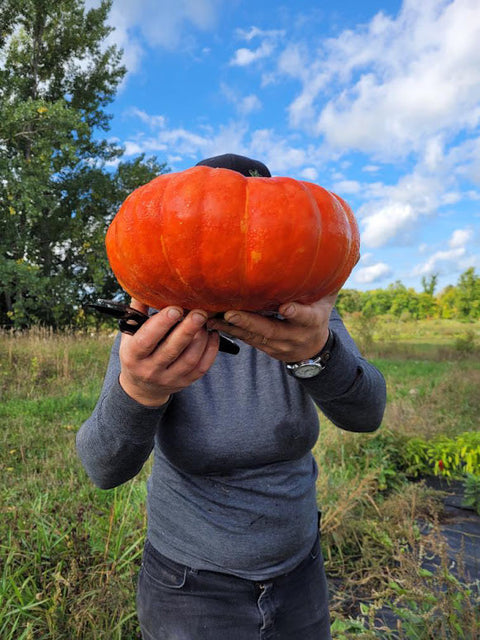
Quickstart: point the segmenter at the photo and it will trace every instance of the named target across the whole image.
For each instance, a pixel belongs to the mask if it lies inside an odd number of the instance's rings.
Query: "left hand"
[[[278,311],[285,319],[280,319],[263,316],[256,313],[241,311],[229,311],[224,314],[224,320],[216,318],[210,319],[207,324],[208,328],[223,332],[239,339],[263,351],[275,359],[285,362],[295,362],[315,356],[327,342],[329,319],[337,297],[336,293],[309,305],[304,305],[297,302],[287,303],[280,306]]]

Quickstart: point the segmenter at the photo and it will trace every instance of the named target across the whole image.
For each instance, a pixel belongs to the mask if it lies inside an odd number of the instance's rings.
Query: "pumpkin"
[[[286,177],[248,177],[228,169],[196,166],[185,171],[162,175],[132,192],[123,204],[107,230],[106,247],[110,265],[119,283],[130,295],[151,307],[159,309],[167,305],[178,305],[186,309],[198,308],[213,312],[237,309],[256,311],[275,311],[280,304],[291,301],[311,303],[340,289],[359,258],[359,232],[352,210],[340,197],[315,184]]]

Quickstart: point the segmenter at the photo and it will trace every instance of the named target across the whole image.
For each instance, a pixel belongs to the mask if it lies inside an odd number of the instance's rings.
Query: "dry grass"
[[[135,618],[134,587],[145,526],[145,480],[148,469],[126,486],[104,493],[91,486],[75,455],[74,436],[79,424],[89,415],[98,395],[113,337],[107,335],[59,334],[38,330],[19,335],[0,334],[0,415],[3,427],[0,436],[0,464],[4,485],[0,532],[0,639],[9,640],[134,640],[139,637]],[[397,350],[376,361],[387,377],[390,401],[383,429],[374,435],[345,433],[325,422],[315,452],[320,470],[317,487],[319,504],[323,511],[322,542],[333,593],[334,639],[354,638],[471,639],[455,632],[456,625],[475,630],[472,616],[474,595],[461,577],[452,577],[437,529],[442,507],[437,495],[419,484],[409,484],[396,469],[396,439],[414,434],[427,436],[478,428],[480,365],[476,359],[446,361],[438,358],[436,348],[453,349],[454,332],[449,324],[449,339],[436,339],[432,348],[417,350],[413,359],[406,358],[400,329]],[[382,630],[381,614],[384,604],[396,605],[400,627],[395,637]],[[440,570],[431,576],[422,572],[426,556],[433,554],[441,559]],[[417,613],[420,632],[408,630],[407,612]],[[449,615],[448,627],[437,626],[442,609]],[[427,536],[420,529],[420,523],[430,523],[431,531]],[[418,342],[429,342],[427,333],[414,336]]]

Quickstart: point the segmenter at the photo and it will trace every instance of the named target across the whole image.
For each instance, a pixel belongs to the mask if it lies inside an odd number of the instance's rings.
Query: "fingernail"
[[[198,312],[194,312],[192,315],[193,318],[197,324],[202,325],[206,322],[207,318],[208,317]]]
[[[240,321],[240,317],[239,315],[235,313],[229,314],[228,313],[224,315],[225,321],[231,324],[235,324]]]
[[[292,316],[295,312],[295,307],[292,303],[291,305],[289,305],[282,311],[282,315],[285,317]]]
[[[174,308],[170,308],[167,312],[167,315],[169,319],[174,320],[178,320],[182,315],[181,313],[178,309]]]

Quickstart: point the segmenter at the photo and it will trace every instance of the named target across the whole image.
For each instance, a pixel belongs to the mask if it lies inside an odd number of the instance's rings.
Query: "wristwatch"
[[[312,358],[292,363],[287,363],[286,366],[288,372],[295,377],[302,379],[306,379],[314,377],[324,370],[330,358],[335,339],[334,333],[329,328],[329,336],[326,343],[320,352]]]

